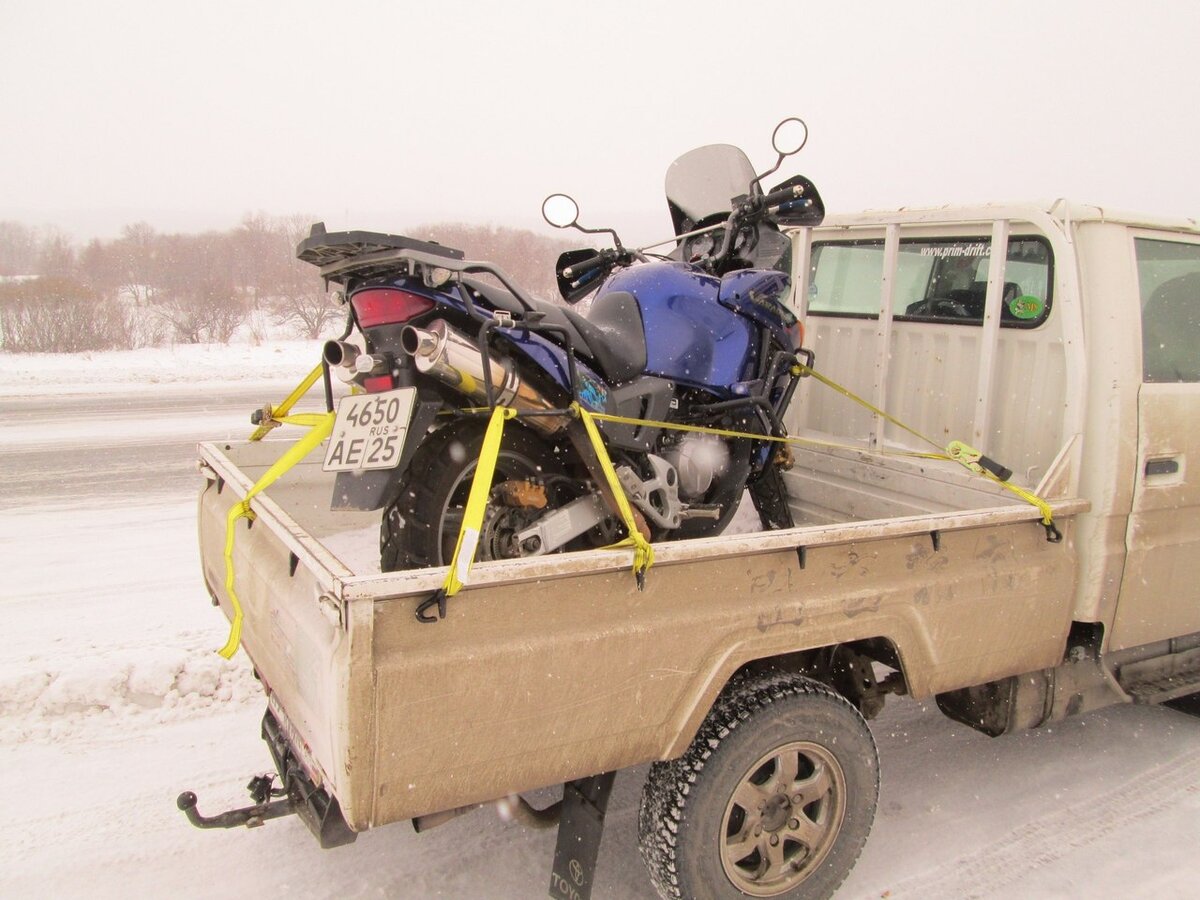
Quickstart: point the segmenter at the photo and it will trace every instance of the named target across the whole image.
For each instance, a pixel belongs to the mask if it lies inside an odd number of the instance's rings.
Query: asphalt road
[[[288,388],[269,382],[250,386],[193,387],[172,385],[153,390],[144,387],[125,393],[40,395],[28,398],[0,397],[0,510],[136,497],[160,499],[192,494],[199,488],[195,447],[199,441],[246,437],[250,434],[249,414],[267,402],[278,403]],[[320,409],[320,396],[308,397],[297,409]]]

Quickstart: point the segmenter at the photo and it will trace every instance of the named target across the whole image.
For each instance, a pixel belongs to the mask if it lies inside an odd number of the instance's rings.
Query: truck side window
[[[1200,244],[1137,238],[1135,242],[1141,300],[1143,331],[1143,377],[1146,382],[1200,382]]]
[[[991,247],[989,237],[919,240],[901,239],[891,313],[896,319],[977,325],[982,324]],[[878,240],[813,243],[808,310],[810,314],[874,318],[878,312],[883,269],[884,241]],[[1052,258],[1049,244],[1041,238],[1015,237],[1009,240],[1001,312],[1001,325],[1009,327],[1037,327],[1050,313],[1052,282]]]

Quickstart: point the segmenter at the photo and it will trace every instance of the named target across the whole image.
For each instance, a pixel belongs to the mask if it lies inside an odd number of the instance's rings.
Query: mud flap
[[[589,900],[594,882],[595,868],[602,836],[607,806],[615,776],[614,771],[564,784],[564,798],[548,895],[557,900]]]

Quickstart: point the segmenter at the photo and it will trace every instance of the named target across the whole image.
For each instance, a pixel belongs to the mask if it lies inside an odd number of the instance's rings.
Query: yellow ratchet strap
[[[654,563],[654,552],[652,546],[642,535],[635,521],[623,488],[620,483],[606,449],[595,421],[596,416],[575,402],[571,407],[582,420],[609,487],[614,496],[628,536],[609,548],[634,547],[633,569],[639,590],[644,588],[645,574]]]
[[[416,616],[421,623],[432,623],[446,616],[446,601],[457,593],[468,581],[477,548],[485,512],[490,493],[506,419],[515,417],[516,411],[512,408],[496,406],[492,412],[487,428],[465,508],[463,522],[443,585],[417,607]],[[428,609],[437,606],[438,616],[428,615]]]
[[[463,522],[443,585],[417,607],[416,618],[423,623],[433,623],[446,617],[447,600],[452,597],[468,582],[494,477],[496,463],[502,439],[505,420],[516,416],[516,410],[498,406],[493,409],[487,428],[465,508]],[[634,547],[633,569],[639,588],[643,588],[645,573],[653,563],[654,555],[652,546],[641,535],[592,415],[577,405],[572,406],[581,418],[622,517],[629,536],[605,549]],[[435,606],[438,615],[429,614]]]
[[[797,367],[801,373],[810,376],[851,400],[935,448],[940,454],[945,452],[942,446],[929,437],[917,431],[839,384],[824,376],[805,364],[797,363]]]
[[[958,462],[974,473],[986,477],[1038,509],[1042,516],[1042,523],[1047,532],[1047,539],[1051,542],[1060,542],[1062,536],[1053,522],[1052,510],[1048,503],[1031,492],[1002,479],[991,470],[980,464],[983,454],[963,442],[953,441],[943,449],[929,437],[919,432],[808,366],[803,364],[796,364],[799,371],[812,377],[851,400],[941,451],[934,454],[909,454],[929,458],[940,458]]]
[[[953,441],[943,449],[936,442],[806,365],[798,363],[797,368],[801,373],[809,375],[851,400],[941,451],[934,454],[909,454],[915,456],[946,459],[961,463],[969,470],[998,484],[1038,509],[1042,516],[1042,523],[1047,532],[1047,539],[1052,542],[1061,541],[1061,534],[1053,522],[1052,510],[1048,503],[1034,494],[1001,478],[980,463],[983,454],[963,442]]]
[[[312,386],[321,377],[322,365],[317,365],[293,391],[278,405],[274,407],[268,406],[263,410],[264,414],[262,422],[249,438],[250,441],[258,442],[271,430],[283,422],[287,421],[286,417],[295,404]]]
[[[229,637],[224,647],[218,652],[226,659],[231,659],[239,647],[243,620],[243,611],[234,588],[233,552],[236,520],[244,517],[252,521],[256,517],[250,506],[251,500],[281,477],[329,436],[332,430],[336,414],[331,412],[322,414],[304,414],[277,420],[310,427],[310,431],[286,451],[250,489],[243,500],[230,509],[227,519],[224,555],[225,565],[225,588],[234,612]],[[319,366],[315,374],[321,373]],[[293,404],[295,399],[289,398]]]
[[[797,363],[796,372],[809,375],[844,396],[933,447],[938,452],[894,451],[879,451],[888,455],[899,455],[918,458],[957,461],[971,471],[996,483],[1039,510],[1050,542],[1061,541],[1061,534],[1053,523],[1052,510],[1048,503],[1031,492],[1000,478],[992,471],[980,464],[983,454],[963,442],[955,441],[943,448],[929,437],[916,430],[844,387],[804,364]],[[701,426],[654,421],[600,413],[586,413],[588,418],[602,421],[639,426],[645,426],[728,437],[797,445],[819,446],[862,451],[863,447],[789,436],[780,437]]]
[[[1000,478],[994,473],[980,464],[982,453],[974,448],[962,442],[952,441],[947,447],[947,458],[957,462],[976,474],[986,477],[1038,509],[1042,515],[1042,525],[1046,528],[1048,539],[1052,542],[1061,541],[1061,534],[1053,522],[1052,509],[1046,501],[1031,492]]]

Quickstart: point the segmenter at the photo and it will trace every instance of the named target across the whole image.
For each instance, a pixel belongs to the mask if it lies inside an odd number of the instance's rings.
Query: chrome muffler
[[[345,341],[335,340],[328,340],[323,347],[322,356],[327,365],[333,368],[342,367],[353,371],[357,359],[361,352],[358,347]]]
[[[425,328],[406,326],[401,333],[401,346],[413,359],[418,372],[430,376],[474,401],[486,402],[487,396],[483,358],[477,345],[443,320],[435,319]],[[510,406],[520,412],[544,412],[558,407],[520,377],[511,361],[491,357],[489,370],[494,399],[498,405]],[[531,426],[546,434],[556,433],[569,425],[569,418],[562,416],[536,415],[525,419]]]

